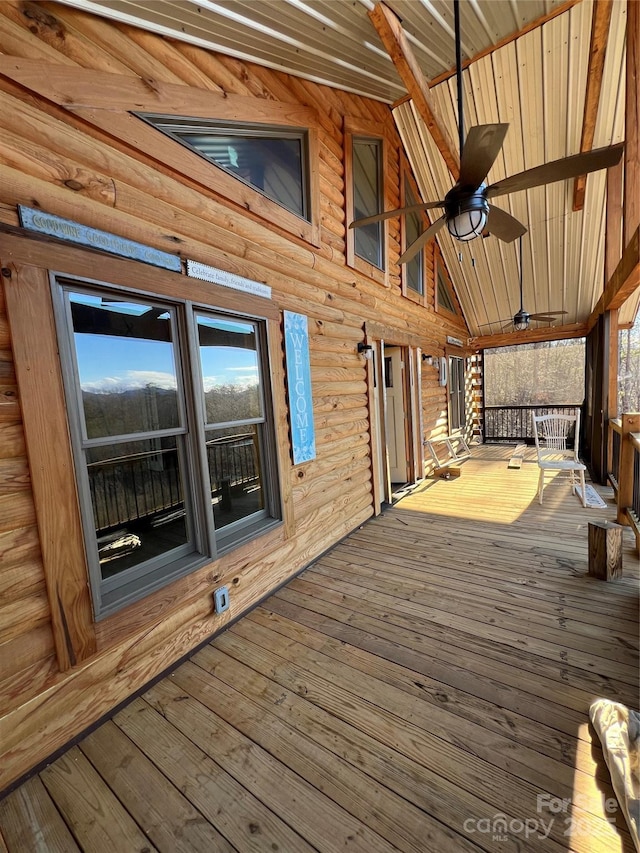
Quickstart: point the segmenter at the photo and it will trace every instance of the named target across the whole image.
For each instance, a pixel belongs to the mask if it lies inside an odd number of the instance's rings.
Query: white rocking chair
[[[539,468],[538,495],[539,503],[542,504],[546,472],[568,472],[573,494],[575,494],[579,483],[583,507],[587,506],[586,500],[585,473],[586,467],[578,458],[578,446],[580,422],[580,412],[577,408],[574,415],[558,414],[537,415],[533,412],[533,428]],[[573,429],[574,433],[574,450],[567,449],[567,440]]]

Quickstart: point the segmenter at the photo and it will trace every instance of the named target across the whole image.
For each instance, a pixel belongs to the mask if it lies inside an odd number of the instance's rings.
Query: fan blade
[[[446,217],[444,215],[438,219],[413,242],[399,259],[400,264],[406,263],[412,259],[428,241],[433,236],[443,227],[446,221]]]
[[[540,320],[544,320],[544,321],[557,319],[558,315],[565,315],[569,312],[562,310],[557,311],[540,312],[529,315],[531,319]]]
[[[505,124],[491,124],[475,126],[470,129],[463,147],[458,185],[462,187],[471,187],[476,190],[485,179],[500,151],[509,125]]]
[[[486,192],[487,198],[509,193],[528,189],[562,180],[576,177],[616,165],[619,161],[622,155],[624,144],[620,143],[615,145],[577,154],[524,171],[489,186]]]
[[[511,242],[527,232],[527,228],[515,218],[505,211],[491,204],[489,206],[489,215],[486,227],[486,230],[504,242]]]
[[[355,220],[348,225],[350,229],[363,226],[398,216],[403,214],[422,211],[445,206],[443,201],[432,202],[420,203],[406,207],[387,211],[374,215]]]
[[[487,323],[478,325],[478,328],[481,328],[496,325],[507,322],[507,318],[503,318]],[[512,322],[512,318],[511,320],[510,318],[508,322]]]

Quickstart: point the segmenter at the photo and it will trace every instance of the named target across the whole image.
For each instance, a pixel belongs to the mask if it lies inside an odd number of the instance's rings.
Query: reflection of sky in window
[[[112,335],[103,335],[92,333],[74,333],[74,340],[76,348],[81,387],[84,391],[103,392],[119,392],[151,386],[164,389],[175,389],[177,385],[173,346],[171,342]],[[150,305],[141,303],[114,302],[97,295],[72,293],[69,299],[75,303],[103,309],[107,320],[109,313],[125,314],[139,318],[150,310]],[[170,315],[166,311],[159,319],[166,319]]]
[[[206,392],[217,386],[230,385],[242,388],[258,385],[258,360],[255,348],[255,330],[252,324],[237,322],[198,315],[198,325],[225,333],[225,337],[228,341],[230,333],[245,336],[251,336],[253,349],[225,345],[209,346],[199,345],[204,391]]]
[[[173,355],[173,348],[171,343],[91,334],[74,334],[75,339],[81,386],[84,391],[106,392],[111,391],[122,391],[151,386],[167,389],[176,389],[176,373]]]
[[[103,392],[118,392],[151,386],[164,389],[175,389],[177,385],[173,343],[165,341],[88,333],[74,333],[74,339],[77,355],[81,386],[84,391]],[[232,346],[200,346],[204,391],[223,384],[242,388],[258,385],[258,362],[256,350]],[[107,301],[98,295],[70,293],[71,302],[104,309],[107,317],[110,312],[138,317],[150,310],[149,304]],[[255,330],[252,324],[202,316],[198,316],[198,324],[224,333],[227,340],[235,334],[252,337],[255,347]],[[158,319],[167,319],[170,312],[164,312]]]

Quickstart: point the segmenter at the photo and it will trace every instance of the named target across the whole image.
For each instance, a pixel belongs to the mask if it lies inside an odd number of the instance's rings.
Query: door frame
[[[392,504],[392,495],[387,438],[385,423],[387,412],[384,378],[384,346],[402,347],[405,365],[403,381],[405,408],[407,463],[407,475],[410,483],[415,483],[424,478],[424,459],[422,405],[422,363],[420,341],[418,337],[375,323],[365,323],[365,343],[372,345],[374,357],[366,362],[366,372],[370,430],[370,448],[374,515],[380,514],[384,504]]]

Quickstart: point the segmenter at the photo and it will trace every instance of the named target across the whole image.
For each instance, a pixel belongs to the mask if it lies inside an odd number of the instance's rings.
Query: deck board
[[[519,469],[508,469],[512,447],[477,447],[458,479],[425,481],[377,519],[371,520],[92,734],[0,803],[0,829],[9,853],[26,849],[101,851],[277,851],[451,853],[540,851],[587,853],[631,853],[633,848],[621,814],[606,815],[605,800],[614,796],[601,750],[588,724],[588,704],[600,695],[633,705],[638,692],[638,559],[630,531],[624,534],[624,577],[608,584],[587,576],[587,523],[616,516],[614,508],[585,510],[564,484],[551,483],[541,507],[535,498],[537,469],[528,450]],[[570,801],[566,812],[537,811],[537,798],[546,794]],[[504,832],[485,832],[500,813],[511,823]]]

